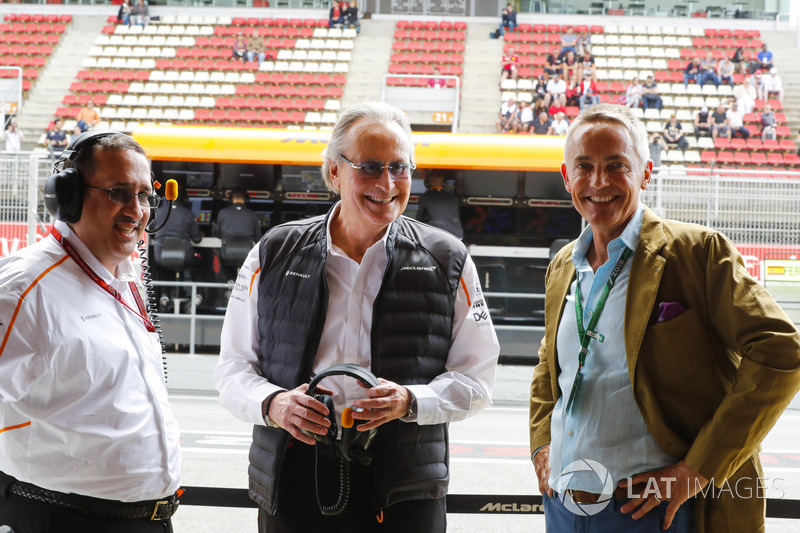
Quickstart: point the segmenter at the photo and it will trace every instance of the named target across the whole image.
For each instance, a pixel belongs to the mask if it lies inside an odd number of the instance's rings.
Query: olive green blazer
[[[800,387],[800,336],[793,324],[765,289],[749,276],[739,253],[724,235],[704,227],[661,219],[646,207],[640,239],[633,256],[625,309],[625,341],[627,362],[636,402],[655,442],[677,461],[683,460],[719,488],[717,497],[698,497],[694,516],[698,533],[755,532],[764,531],[765,499],[759,455],[760,444]],[[552,261],[546,275],[545,331],[531,387],[530,406],[531,451],[549,443],[551,413],[560,394],[557,381],[559,370],[555,343],[558,325],[575,271],[570,257],[574,242],[563,248]],[[656,324],[656,312],[660,302],[678,302],[687,310],[671,320]]]

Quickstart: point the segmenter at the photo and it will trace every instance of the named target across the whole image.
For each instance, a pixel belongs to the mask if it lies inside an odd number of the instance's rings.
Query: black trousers
[[[259,533],[368,533],[372,532],[391,533],[444,533],[446,529],[446,511],[445,498],[430,500],[412,500],[398,503],[382,510],[377,509],[374,503],[374,468],[364,466],[357,462],[350,462],[350,491],[347,505],[339,515],[325,517],[320,510],[317,498],[317,483],[319,487],[319,501],[326,506],[332,506],[338,501],[340,487],[340,465],[338,459],[320,453],[317,461],[314,447],[294,441],[287,451],[280,476],[278,492],[278,509],[275,515],[271,515],[261,507],[259,511]]]
[[[162,521],[143,521],[111,518],[94,514],[76,512],[69,509],[31,500],[12,494],[7,494],[6,498],[0,495],[0,526],[5,525],[10,526],[14,533],[65,533],[69,532],[92,533],[172,533],[173,529],[170,520]]]

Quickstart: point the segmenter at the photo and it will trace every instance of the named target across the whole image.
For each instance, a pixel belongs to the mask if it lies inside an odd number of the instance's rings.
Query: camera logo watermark
[[[573,462],[564,469],[561,474],[565,486],[569,486],[569,483],[574,475],[579,472],[592,472],[599,480],[602,484],[603,489],[595,503],[578,503],[573,500],[569,490],[559,493],[558,497],[562,503],[568,510],[574,514],[582,516],[591,516],[600,512],[608,506],[612,499],[614,488],[613,480],[607,469],[599,462],[587,459],[582,459]]]

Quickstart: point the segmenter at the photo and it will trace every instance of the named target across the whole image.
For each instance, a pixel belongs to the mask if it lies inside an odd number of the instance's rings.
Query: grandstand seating
[[[68,119],[73,118],[90,97],[100,109],[101,117],[114,128],[126,130],[141,122],[235,126],[255,125],[311,129],[330,127],[336,122],[357,31],[350,29],[328,29],[328,19],[294,19],[167,16],[145,27],[117,25],[111,16],[89,53],[56,114]],[[267,43],[267,59],[260,64],[231,59],[231,48],[237,35],[251,36],[256,28]]]
[[[462,76],[466,34],[466,26],[463,22],[409,21],[402,20],[397,22],[388,71],[390,74],[411,75],[434,75],[433,69],[437,67],[442,75]],[[428,85],[428,79],[408,77],[388,77],[387,85],[414,86],[423,87]],[[447,79],[447,86],[454,87],[457,80]]]
[[[70,15],[57,15],[27,14],[7,13],[0,24],[0,66],[13,66],[22,68],[23,84],[23,93],[29,90],[34,80],[38,78],[39,69],[45,66],[48,58],[72,19]],[[18,75],[13,71],[9,70],[0,72],[0,77],[14,77]]]
[[[741,46],[746,57],[755,57],[762,43],[758,30],[739,30],[612,25],[572,25],[576,32],[590,31],[592,44],[592,54],[595,58],[598,91],[602,102],[615,102],[624,96],[627,83],[635,76],[643,80],[648,75],[653,75],[664,103],[662,111],[633,109],[645,122],[648,132],[662,132],[669,117],[675,113],[691,146],[687,151],[668,150],[661,159],[665,164],[718,164],[757,169],[766,168],[776,165],[795,166],[797,147],[791,137],[785,113],[775,112],[778,125],[777,140],[761,142],[760,127],[760,111],[766,103],[757,99],[754,112],[744,116],[744,122],[751,135],[749,141],[735,139],[728,144],[727,139],[694,138],[693,116],[703,105],[713,109],[734,99],[730,85],[683,85],[683,72],[686,62],[695,57],[704,58],[708,50],[717,59],[731,56]],[[501,102],[512,96],[517,100],[532,101],[532,80],[544,72],[545,54],[559,54],[561,33],[568,25],[520,24],[515,32],[505,34],[504,54],[513,46],[520,59],[519,80],[503,80]],[[783,109],[780,100],[769,100],[769,104],[777,111]],[[567,107],[567,117],[577,116],[578,108]],[[736,74],[733,81],[739,84],[744,76]]]

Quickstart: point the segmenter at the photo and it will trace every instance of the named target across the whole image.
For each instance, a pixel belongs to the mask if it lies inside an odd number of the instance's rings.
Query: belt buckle
[[[159,501],[156,501],[154,507],[153,513],[150,518],[150,521],[154,521],[158,519],[157,516],[159,509],[160,505],[166,505],[170,502],[167,500],[163,500]]]

